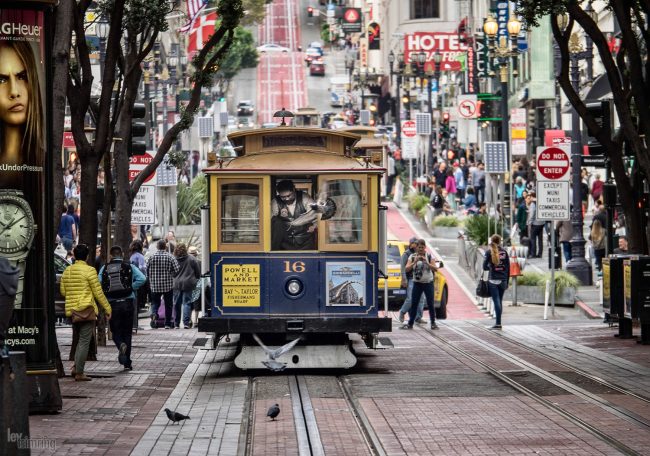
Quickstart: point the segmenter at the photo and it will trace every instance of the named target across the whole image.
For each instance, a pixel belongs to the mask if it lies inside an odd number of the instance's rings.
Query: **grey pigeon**
[[[190,417],[174,411],[172,411],[168,408],[166,408],[165,411],[168,418],[170,420],[174,423],[175,423],[188,419],[190,419]]]
[[[279,404],[276,403],[268,409],[267,416],[271,418],[271,420],[275,421],[275,418],[279,415],[280,411]]]
[[[277,361],[277,358],[291,350],[300,340],[300,337],[286,344],[279,348],[275,349],[271,349],[266,346],[256,334],[253,334],[253,337],[256,341],[261,347],[267,355],[267,360],[261,363],[274,372],[279,372],[285,369],[287,364]]]

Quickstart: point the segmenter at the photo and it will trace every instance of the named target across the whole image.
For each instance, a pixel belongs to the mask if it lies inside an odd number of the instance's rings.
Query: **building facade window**
[[[440,16],[439,0],[410,0],[410,19],[439,18]]]

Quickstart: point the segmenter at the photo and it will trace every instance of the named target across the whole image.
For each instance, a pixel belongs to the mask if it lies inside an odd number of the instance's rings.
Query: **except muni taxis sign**
[[[224,307],[260,307],[260,264],[226,264],[222,266],[222,298]]]
[[[546,147],[542,146],[537,148],[537,217],[541,220],[568,220],[570,211],[569,190],[570,185],[569,180],[569,169],[570,161],[569,154],[564,146],[554,147]]]

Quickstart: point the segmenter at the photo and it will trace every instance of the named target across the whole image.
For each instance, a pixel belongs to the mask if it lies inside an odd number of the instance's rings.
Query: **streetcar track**
[[[627,455],[642,455],[640,453],[619,440],[611,436],[574,414],[565,410],[560,406],[543,397],[480,359],[479,355],[474,355],[459,347],[454,343],[442,337],[430,329],[423,328],[425,334],[420,333],[423,338],[440,342],[453,351],[471,360],[505,383],[555,412],[587,432]],[[505,359],[526,369],[532,368],[531,372],[575,395],[582,396],[576,390],[582,389],[570,384],[562,379],[534,366],[512,355],[461,329],[445,324],[444,326],[474,342],[480,342],[480,346],[484,349],[500,356]],[[637,416],[630,411],[621,411],[615,406],[602,404],[600,400],[595,401],[586,398],[592,395],[583,390],[588,395],[583,398],[604,408],[614,414],[630,421],[638,421],[632,415]],[[642,417],[640,424],[650,426]]]
[[[315,410],[312,404],[305,375],[285,375],[288,382],[297,447],[299,456],[325,456],[325,451],[318,426]],[[347,409],[354,420],[369,453],[374,456],[387,456],[378,436],[344,376],[333,376],[346,403]],[[248,381],[248,386],[245,397],[243,415],[238,442],[237,456],[249,456],[254,454],[255,410],[257,383],[266,377],[249,376]]]
[[[634,398],[650,404],[650,398],[639,394],[619,386],[563,361],[538,349],[516,340],[502,333],[497,333],[488,329],[479,323],[467,321],[472,326],[478,328],[495,337],[498,337],[507,342],[530,351],[541,357],[549,360],[582,376],[620,393]],[[572,350],[568,346],[567,349]]]

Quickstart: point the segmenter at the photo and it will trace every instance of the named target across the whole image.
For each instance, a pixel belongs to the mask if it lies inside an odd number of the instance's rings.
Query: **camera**
[[[415,280],[419,280],[422,278],[424,266],[423,267],[423,262],[420,258],[416,263],[414,270],[414,276]]]

